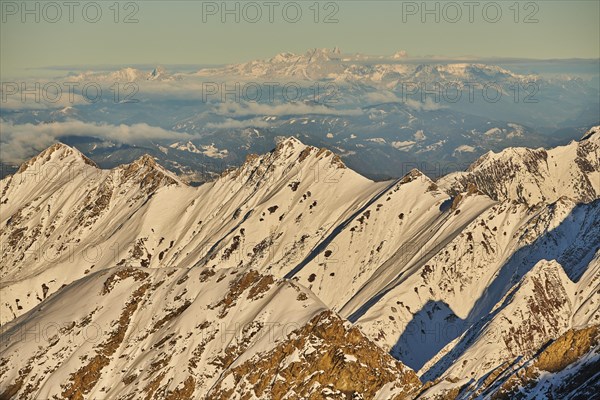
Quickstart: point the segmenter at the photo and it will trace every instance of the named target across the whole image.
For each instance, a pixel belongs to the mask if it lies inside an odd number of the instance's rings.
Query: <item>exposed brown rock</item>
[[[149,274],[141,270],[134,268],[129,267],[121,269],[110,275],[104,283],[103,289],[101,293],[104,295],[109,293],[112,289],[116,283],[127,278],[132,277],[136,281],[140,281],[146,279],[149,275]]]
[[[531,389],[535,386],[542,371],[553,373],[561,371],[579,359],[600,342],[600,326],[596,325],[581,329],[571,329],[545,347],[532,362],[519,369],[512,375],[495,391],[491,397],[493,399],[509,399],[523,397],[517,393],[523,390],[519,388]],[[558,392],[566,388],[551,388]],[[549,397],[555,397],[550,392]]]
[[[345,395],[347,399],[359,394],[366,399],[372,398],[384,385],[391,383],[403,393],[398,398],[411,396],[421,385],[415,373],[404,366],[370,341],[355,327],[349,327],[338,317],[329,310],[317,315],[306,325],[290,334],[288,339],[266,354],[261,354],[230,370],[220,378],[209,394],[210,399],[227,399],[232,393],[231,389],[225,388],[223,383],[227,378],[230,387],[232,377],[235,384],[235,391],[251,394],[258,397],[278,399],[291,394],[293,398],[320,399],[325,398],[324,391],[330,390]],[[294,355],[296,361],[287,361]],[[314,350],[307,351],[312,346]]]

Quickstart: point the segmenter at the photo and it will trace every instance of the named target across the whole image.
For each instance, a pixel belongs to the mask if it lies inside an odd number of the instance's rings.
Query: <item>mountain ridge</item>
[[[266,396],[265,387],[275,387],[281,395],[323,396],[334,393],[364,393],[373,398],[438,398],[475,398],[480,394],[505,392],[519,369],[526,369],[546,343],[600,323],[598,290],[600,194],[594,181],[599,174],[597,127],[578,142],[547,150],[509,150],[509,173],[489,173],[489,156],[465,173],[451,174],[434,181],[415,168],[396,181],[374,182],[349,169],[331,150],[304,145],[298,138],[281,139],[270,153],[249,156],[242,165],[199,187],[186,186],[148,155],[108,171],[86,163],[78,151],[59,143],[24,164],[30,166],[0,181],[0,241],[5,255],[0,264],[2,333],[10,332],[0,352],[0,378],[9,396],[32,398],[60,389],[63,396],[142,394],[128,382],[156,382],[143,393],[151,397],[204,395],[235,396],[248,391]],[[15,338],[14,333],[27,329],[27,321],[46,322],[55,315],[78,333],[60,345],[86,355],[81,361],[55,361],[61,373],[48,373],[31,365],[47,356]],[[228,324],[247,326],[238,341],[209,344],[215,357],[194,359],[190,349],[208,346],[193,335],[189,324],[204,324],[219,331],[218,321],[226,318]],[[276,342],[261,342],[256,334],[288,314],[296,325]],[[115,343],[115,347],[95,347],[80,340],[83,319],[103,327],[99,344]],[[172,340],[176,349],[173,361],[159,362],[165,350],[131,354],[132,344],[153,349]],[[373,368],[386,369],[389,378],[364,386],[349,385],[348,376],[372,376]],[[54,181],[37,181],[33,166],[43,162],[59,165]],[[86,306],[61,314],[53,304],[68,304],[76,298],[86,298]],[[338,365],[315,381],[315,365]],[[352,353],[343,343],[350,338],[366,353]],[[301,367],[311,373],[294,380],[288,372]],[[526,382],[550,390],[540,374]],[[311,319],[323,311],[329,314],[324,326]],[[580,353],[592,361],[597,347],[589,346]],[[140,375],[135,362],[147,364],[148,373]],[[523,184],[522,190],[512,191],[511,178]],[[114,373],[127,370],[122,383]],[[191,368],[178,370],[176,359]],[[279,360],[277,366],[260,358]],[[25,352],[29,355],[18,359],[13,355]],[[371,356],[376,364],[360,360]]]

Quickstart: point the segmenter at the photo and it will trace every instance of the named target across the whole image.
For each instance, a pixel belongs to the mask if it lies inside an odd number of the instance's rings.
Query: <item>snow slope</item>
[[[209,394],[214,391],[227,392],[228,380],[224,373],[232,373],[241,379],[246,373],[239,371],[253,356],[262,359],[274,351],[285,353],[291,345],[297,350],[273,366],[254,364],[251,374],[265,375],[269,367],[279,371],[268,376],[269,382],[291,396],[297,391],[318,396],[326,390],[363,391],[367,388],[375,394],[386,384],[392,393],[400,395],[412,392],[421,384],[415,374],[403,366],[333,314],[309,291],[288,281],[277,280],[252,270],[220,270],[192,267],[150,269],[127,267],[116,267],[94,273],[60,290],[30,312],[6,325],[0,359],[0,372],[4,389],[0,397],[27,399],[52,398],[156,398],[171,399],[210,398],[232,398],[228,395]],[[345,351],[364,357],[366,364],[353,363],[336,371],[340,375],[358,373],[368,375],[383,374],[369,385],[334,380],[336,375],[328,370],[330,385],[321,385],[309,376],[324,374],[311,360],[318,357],[325,358],[342,349],[343,337],[351,337],[354,345]],[[277,381],[290,365],[304,369],[309,383],[306,388]],[[247,384],[240,393],[264,391],[264,386]],[[313,325],[328,322],[323,333]],[[77,298],[77,307],[67,306]],[[338,328],[334,332],[327,331],[332,325]]]

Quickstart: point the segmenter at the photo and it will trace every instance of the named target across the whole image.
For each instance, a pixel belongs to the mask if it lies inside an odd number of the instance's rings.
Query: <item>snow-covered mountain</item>
[[[440,81],[449,82],[498,82],[510,80],[514,83],[521,81],[537,81],[539,76],[518,74],[498,66],[479,63],[456,63],[422,64],[407,62],[406,54],[400,51],[389,58],[373,57],[358,54],[354,55],[344,55],[338,47],[333,49],[323,48],[314,48],[302,54],[286,52],[265,60],[255,60],[239,64],[234,64],[219,68],[208,68],[197,71],[196,76],[231,76],[266,79],[328,80],[368,84],[379,83],[391,88],[407,82],[415,83]]]
[[[315,80],[327,78],[332,78],[345,71],[345,67],[341,62],[341,54],[339,49],[319,49],[315,48],[310,50],[303,54],[297,54],[286,52],[278,54],[267,60],[256,60],[240,64],[234,64],[219,68],[211,68],[198,71],[196,75],[203,76],[216,76],[220,75],[233,76],[241,76],[259,78],[283,78]]]
[[[79,82],[92,82],[115,83],[117,82],[123,84],[130,82],[149,81],[171,81],[180,79],[180,76],[171,74],[162,66],[158,66],[149,71],[144,71],[137,68],[128,67],[113,71],[106,72],[88,71],[70,76],[70,79]]]
[[[190,187],[147,155],[111,170],[101,170],[78,150],[58,143],[22,165],[17,172],[0,181],[1,313],[0,385],[6,398],[245,398],[446,398],[570,396],[598,393],[597,365],[600,318],[600,129],[595,127],[579,141],[551,149],[512,148],[483,156],[464,172],[451,174],[434,181],[415,168],[398,180],[374,182],[352,171],[330,150],[305,145],[295,138],[281,139],[274,150],[264,155],[248,155],[244,164],[199,187]],[[174,143],[170,148],[196,153],[194,144]]]

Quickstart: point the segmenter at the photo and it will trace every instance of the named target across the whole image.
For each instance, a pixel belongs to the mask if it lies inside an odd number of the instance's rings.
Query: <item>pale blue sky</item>
[[[489,1],[482,1],[474,11],[472,24],[468,20],[468,8],[461,6],[462,17],[455,23],[444,21],[456,17],[454,8],[440,9],[440,22],[436,23],[430,14],[426,23],[421,23],[421,9],[403,19],[403,9],[413,3],[419,7],[422,2],[378,1],[338,1],[337,23],[314,23],[313,1],[298,1],[303,14],[298,23],[285,22],[282,15],[282,6],[290,2],[282,1],[274,14],[275,23],[268,23],[268,9],[262,5],[263,17],[256,23],[245,22],[240,12],[241,22],[220,22],[220,15],[210,16],[203,23],[203,1],[138,1],[137,23],[127,24],[122,21],[134,8],[123,9],[128,2],[120,2],[119,24],[114,22],[114,10],[109,8],[115,1],[98,1],[103,13],[98,23],[84,21],[81,8],[73,10],[74,23],[69,23],[67,7],[62,8],[62,17],[55,23],[46,22],[41,9],[39,24],[34,21],[34,15],[28,15],[25,23],[21,22],[20,10],[14,15],[10,3],[21,7],[21,1],[9,2],[2,0],[2,21],[0,29],[0,71],[3,77],[25,75],[32,69],[51,66],[158,64],[216,64],[245,61],[257,58],[267,58],[281,51],[303,52],[312,47],[339,47],[346,53],[389,54],[405,49],[410,56],[441,56],[509,57],[547,59],[554,58],[600,58],[600,0],[519,2],[519,22],[515,23],[514,1],[498,1],[503,14],[497,23],[485,21],[482,8]],[[320,21],[335,8],[325,8],[326,2],[320,2]],[[537,23],[523,23],[526,16],[533,12]],[[49,19],[55,18],[55,11],[49,7],[45,16]],[[487,18],[495,18],[493,7],[488,9]],[[254,16],[253,10],[248,7],[248,19]],[[90,8],[88,17],[95,17]]]

